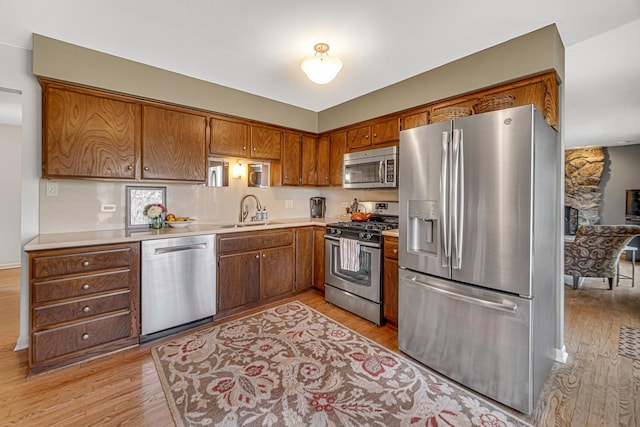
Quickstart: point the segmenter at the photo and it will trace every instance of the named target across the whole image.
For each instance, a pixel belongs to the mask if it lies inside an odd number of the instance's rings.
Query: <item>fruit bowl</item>
[[[164,221],[166,222],[164,223],[173,228],[182,228],[186,227],[192,223],[194,222],[194,220],[188,219],[186,220]]]

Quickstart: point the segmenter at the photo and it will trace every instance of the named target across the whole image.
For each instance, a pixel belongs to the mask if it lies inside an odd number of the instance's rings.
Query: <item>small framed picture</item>
[[[159,203],[166,207],[166,187],[131,186],[126,186],[126,229],[144,229],[149,228],[150,223],[150,219],[144,215],[145,207],[150,204]]]

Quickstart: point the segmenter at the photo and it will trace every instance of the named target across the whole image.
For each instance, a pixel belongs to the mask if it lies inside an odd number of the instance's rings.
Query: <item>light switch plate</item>
[[[292,209],[293,207],[293,200],[285,200],[285,208],[288,209]]]

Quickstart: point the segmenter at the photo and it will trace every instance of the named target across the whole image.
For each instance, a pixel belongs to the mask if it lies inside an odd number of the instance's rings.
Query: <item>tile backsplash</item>
[[[40,179],[40,234],[117,229],[125,229],[126,185],[145,186],[166,186],[167,208],[176,215],[194,217],[201,223],[231,222],[238,220],[240,199],[247,194],[254,194],[268,210],[270,219],[304,218],[309,216],[309,198],[315,196],[323,196],[327,198],[327,218],[338,218],[346,212],[343,204],[350,202],[355,198],[362,200],[397,200],[397,190],[344,190],[340,188],[288,187],[248,188],[244,179],[231,179],[229,187],[207,187],[197,184],[137,182],[116,182],[85,180],[56,180]],[[47,183],[57,183],[57,196],[47,195]],[[246,199],[251,215],[255,214],[255,205],[253,199]],[[111,212],[101,212],[101,205],[115,205],[115,210]],[[291,199],[293,208],[286,208],[284,203]]]

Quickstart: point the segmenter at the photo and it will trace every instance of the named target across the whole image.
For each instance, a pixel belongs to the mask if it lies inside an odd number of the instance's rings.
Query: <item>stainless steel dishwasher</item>
[[[216,273],[215,234],[141,241],[141,333],[140,342],[146,342],[202,323],[211,322],[216,310]]]

